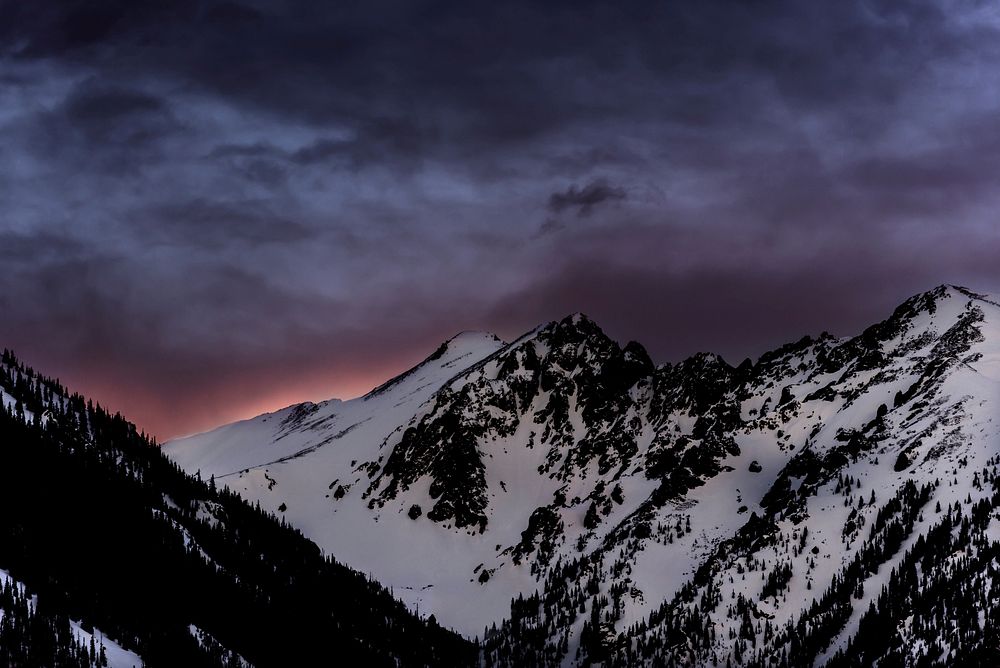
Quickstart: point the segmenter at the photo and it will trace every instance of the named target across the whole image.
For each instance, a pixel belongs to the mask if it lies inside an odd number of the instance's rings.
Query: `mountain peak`
[[[592,319],[581,311],[566,316],[559,320],[550,322],[538,332],[559,339],[578,341],[592,338],[609,339],[601,327]]]
[[[455,356],[483,346],[501,346],[506,344],[501,338],[490,332],[478,330],[463,330],[443,342],[424,362],[436,360],[448,354]]]
[[[467,342],[491,341],[503,343],[502,339],[493,333],[483,330],[462,330],[445,341],[444,344],[463,344]]]
[[[988,294],[975,292],[963,286],[950,285],[940,286],[945,288],[951,293],[969,299],[991,305],[995,307],[1000,307],[1000,301],[997,296]]]
[[[946,300],[954,298],[963,302],[971,300],[998,306],[997,300],[989,295],[975,292],[966,287],[953,284],[941,284],[932,289],[915,295],[906,300],[895,311],[900,312],[916,312],[925,311],[933,314],[940,303]]]
[[[591,318],[586,314],[582,312],[576,312],[566,316],[559,320],[551,322],[549,327],[553,326],[570,329],[576,329],[584,331],[594,330],[601,331],[600,326]]]
[[[434,364],[444,367],[450,367],[460,360],[476,361],[506,345],[497,335],[485,331],[465,330],[453,336],[442,343],[427,357],[422,361],[409,369],[378,386],[365,395],[366,400],[379,395],[420,371]]]
[[[948,295],[956,295],[954,294],[969,296],[982,297],[968,288],[960,285],[948,283],[942,283],[927,292],[941,296]]]
[[[568,321],[572,323],[578,325],[583,323],[587,323],[594,324],[594,320],[586,314],[582,312],[575,312],[563,318],[563,321]]]

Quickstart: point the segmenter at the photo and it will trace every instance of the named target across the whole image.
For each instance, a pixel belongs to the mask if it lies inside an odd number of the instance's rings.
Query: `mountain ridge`
[[[674,364],[653,365],[641,344],[616,344],[591,319],[575,314],[536,328],[508,344],[479,349],[461,370],[425,367],[422,383],[394,387],[361,413],[348,401],[330,419],[364,425],[296,459],[241,469],[231,482],[238,493],[283,513],[326,549],[351,563],[362,563],[409,602],[471,637],[488,628],[484,655],[489,663],[563,665],[608,659],[612,647],[634,660],[695,662],[765,660],[764,646],[778,636],[762,627],[724,638],[702,628],[682,653],[661,638],[691,610],[685,592],[723,589],[720,579],[737,575],[727,550],[742,550],[774,574],[767,587],[795,600],[769,612],[776,619],[806,613],[813,584],[821,591],[839,576],[834,568],[817,569],[816,559],[857,559],[865,543],[884,541],[882,533],[862,538],[847,526],[891,507],[914,537],[931,530],[898,510],[925,492],[928,472],[945,465],[976,428],[982,465],[1000,444],[990,411],[999,406],[1000,310],[996,300],[960,287],[943,285],[905,300],[886,318],[853,337],[808,336],[735,366],[712,353],[699,353]],[[231,443],[207,437],[165,446],[189,470],[210,451],[225,460],[247,446],[277,452],[287,449],[258,424]],[[867,503],[849,519],[812,498],[842,497],[847,476],[893,497]],[[704,617],[725,630],[752,592],[730,589]],[[813,527],[807,554],[776,552],[763,537],[795,533],[800,524]],[[959,484],[969,498],[982,496],[970,479]],[[320,434],[295,433],[298,445],[322,439]],[[788,656],[787,639],[768,660]],[[928,497],[955,499],[935,485]]]

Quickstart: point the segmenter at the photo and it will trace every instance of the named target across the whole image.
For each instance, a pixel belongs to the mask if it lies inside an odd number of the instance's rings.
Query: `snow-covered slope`
[[[413,371],[357,401],[301,405],[164,446],[188,471],[198,470],[284,516],[341,561],[375,576],[414,607],[471,636],[489,629],[483,654],[488,663],[557,665],[584,662],[796,665],[842,661],[846,655],[876,657],[913,650],[948,661],[985,645],[991,622],[992,542],[1000,533],[992,518],[1000,499],[993,486],[1000,441],[1000,312],[997,299],[944,285],[906,301],[889,318],[851,339],[805,338],[735,368],[711,353],[655,368],[639,343],[621,347],[580,314],[541,327],[506,345],[484,335],[458,337]],[[977,595],[978,635],[945,633],[931,600],[918,599],[892,572],[917,560],[926,583],[962,575]],[[928,556],[929,535],[940,547],[950,526],[966,555]]]
[[[171,442],[164,449],[186,469],[198,465],[206,476],[211,474],[221,478],[246,470],[297,459],[312,454],[335,455],[335,466],[347,455],[369,453],[363,448],[357,452],[350,451],[353,445],[370,443],[374,439],[383,440],[388,434],[410,418],[418,408],[451,377],[500,349],[504,345],[495,335],[479,332],[463,332],[444,343],[422,363],[356,400],[345,402],[337,399],[316,403],[308,402],[221,427],[210,432]]]
[[[466,534],[444,531],[427,521],[413,522],[400,506],[384,512],[371,512],[362,498],[374,462],[419,410],[449,379],[500,350],[504,343],[490,333],[464,332],[446,342],[421,364],[356,400],[301,404],[165,445],[164,450],[190,472],[200,470],[203,477],[214,476],[218,485],[226,485],[270,510],[283,512],[285,518],[348,566],[373,575],[415,609],[428,613],[443,612],[448,622],[471,636],[481,632],[485,623],[502,618],[509,608],[510,596],[499,590],[488,604],[479,587],[469,582],[473,568],[490,554],[482,540],[471,542]],[[532,584],[531,578],[523,578],[525,588]],[[455,578],[457,572],[469,573],[468,577]]]
[[[79,622],[71,620],[64,626],[49,618],[40,623],[39,616],[38,597],[30,594],[24,584],[11,577],[6,571],[0,569],[0,634],[2,640],[4,655],[9,662],[20,661],[38,649],[31,644],[44,636],[38,629],[44,629],[51,644],[65,647],[66,657],[76,663],[99,668],[142,668],[144,663],[139,655],[123,648],[97,629],[86,630]],[[23,653],[11,651],[14,646],[23,649]],[[31,657],[37,660],[37,654]]]

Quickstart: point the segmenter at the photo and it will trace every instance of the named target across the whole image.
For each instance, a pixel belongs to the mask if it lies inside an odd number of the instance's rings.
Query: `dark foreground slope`
[[[475,661],[475,646],[436,625],[413,616],[379,584],[331,560],[297,531],[214,484],[186,474],[162,455],[159,448],[120,415],[112,415],[29,370],[5,351],[0,368],[0,388],[3,392],[0,428],[0,567],[38,596],[37,624],[49,629],[7,628],[7,645],[22,654],[10,660],[19,665],[91,665],[89,656],[74,662],[53,659],[58,654],[73,655],[73,635],[59,634],[69,618],[95,627],[155,667],[240,665],[271,666],[338,665],[462,665]]]

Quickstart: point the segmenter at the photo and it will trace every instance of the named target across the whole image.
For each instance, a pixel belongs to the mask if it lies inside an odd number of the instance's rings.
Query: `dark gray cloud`
[[[849,334],[911,293],[948,281],[1000,292],[996,211],[1000,209],[1000,21],[988,5],[969,0],[698,2],[401,2],[61,0],[4,4],[0,32],[0,339],[37,365],[121,408],[162,436],[201,427],[282,401],[355,392],[413,361],[455,330],[483,326],[507,336],[574,310],[588,311],[617,336],[641,339],[662,361],[707,348],[737,358],[823,328]]]
[[[551,212],[558,214],[568,210],[574,210],[577,216],[583,217],[589,215],[594,208],[605,203],[624,200],[627,195],[624,188],[614,186],[602,179],[596,179],[582,188],[572,185],[565,191],[552,193],[548,201],[548,207]]]
[[[96,128],[103,132],[113,125],[137,116],[160,115],[166,108],[164,101],[154,96],[135,91],[120,89],[96,89],[92,86],[87,86],[72,92],[65,102],[65,112],[70,124],[80,128]]]

